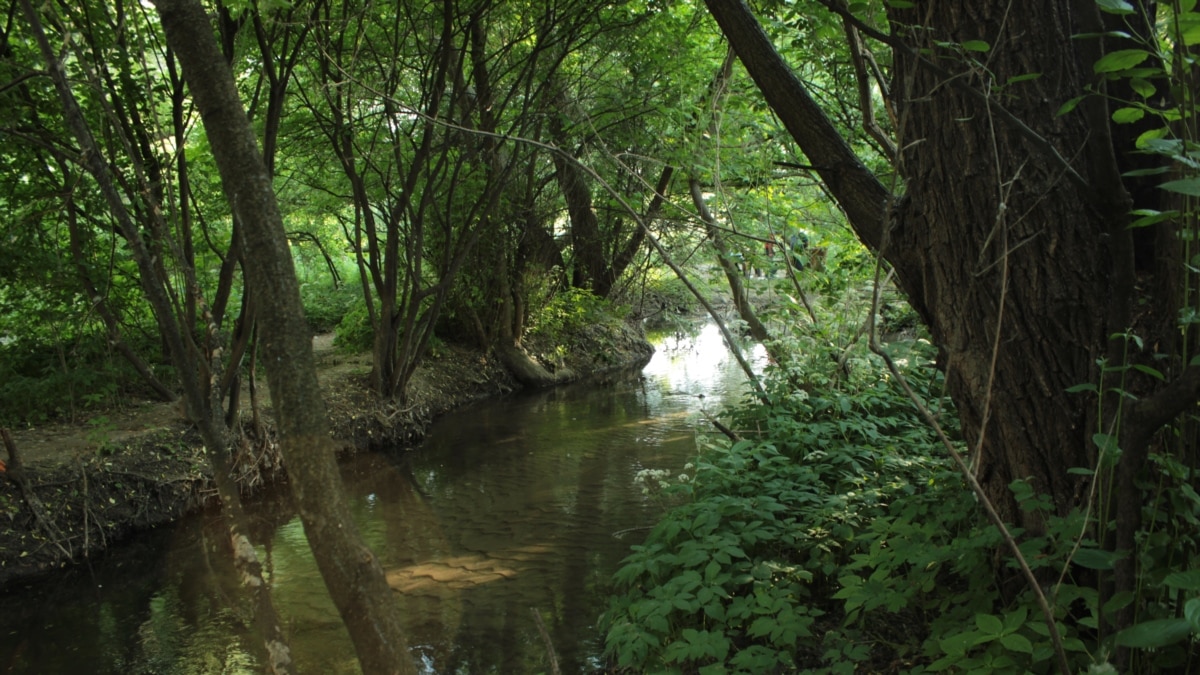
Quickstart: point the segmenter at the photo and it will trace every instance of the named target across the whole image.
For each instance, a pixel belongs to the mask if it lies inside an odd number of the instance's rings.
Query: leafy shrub
[[[326,333],[336,329],[346,315],[356,307],[363,304],[361,285],[351,283],[344,283],[336,287],[326,281],[301,284],[301,294],[306,320],[312,330],[316,333]]]
[[[646,327],[658,330],[674,330],[687,324],[690,320],[689,315],[695,313],[700,307],[699,302],[685,284],[676,277],[674,273],[669,271],[665,273],[649,274],[642,284],[632,284],[623,288],[618,298],[619,301],[630,306],[635,314],[646,322]]]
[[[337,349],[346,353],[356,353],[373,349],[374,334],[365,302],[360,302],[344,314],[335,330],[334,344]]]
[[[796,373],[779,371],[768,385],[769,401],[734,410],[734,427],[752,439],[709,444],[692,478],[671,487],[669,497],[682,504],[669,510],[613,577],[615,593],[603,618],[608,656],[620,667],[636,672],[873,672],[1055,673],[1058,663],[1047,626],[1033,593],[1024,586],[996,528],[990,525],[932,434],[881,370],[862,355],[853,373],[808,374],[829,393],[811,394],[786,384]],[[1114,672],[1105,660],[1118,646],[1135,649],[1136,672],[1194,672],[1200,624],[1200,496],[1193,487],[1195,471],[1167,454],[1153,455],[1144,490],[1143,541],[1139,546],[1139,597],[1102,598],[1096,589],[1098,575],[1110,574],[1121,554],[1104,549],[1096,535],[1112,523],[1081,507],[1061,516],[1022,479],[1010,485],[1023,509],[1038,513],[1047,527],[1035,535],[1010,526],[1027,561],[1044,584],[1071,671]],[[929,358],[928,345],[918,340],[909,359],[908,379],[927,400],[939,391],[942,378],[930,369],[912,366]],[[1135,605],[1140,621],[1117,634],[1100,632],[1119,610]],[[809,368],[820,367],[821,357],[798,362]]]
[[[119,406],[135,395],[150,395],[139,375],[124,359],[109,353],[106,338],[101,334],[90,336],[80,336],[74,343],[62,345],[25,339],[13,341],[0,347],[0,426],[27,426],[66,418],[75,422],[82,413]]]
[[[573,334],[583,331],[586,327],[618,320],[624,312],[607,301],[584,289],[576,289],[572,288],[553,296],[532,319],[531,336],[555,342],[561,342]]]
[[[695,479],[674,487],[688,502],[668,512],[613,577],[618,591],[603,619],[609,653],[620,667],[652,672],[767,672],[868,658],[872,650],[859,640],[834,640],[837,658],[810,648],[845,614],[832,597],[839,590],[840,572],[859,555],[856,532],[868,530],[898,499],[927,491],[958,491],[959,482],[937,455],[934,435],[920,421],[908,401],[883,379],[868,379],[858,388],[820,396],[774,388],[770,404],[747,406],[735,412],[736,428],[762,430],[757,438],[707,448],[697,466]],[[899,612],[904,603],[885,602],[883,606]]]

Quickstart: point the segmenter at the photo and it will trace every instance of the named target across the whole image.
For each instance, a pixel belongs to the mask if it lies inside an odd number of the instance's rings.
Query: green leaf
[[[1073,558],[1074,563],[1087,569],[1100,570],[1109,570],[1113,569],[1115,561],[1123,557],[1123,554],[1098,549],[1082,548],[1078,550]]]
[[[1114,31],[1096,32],[1088,32],[1075,34],[1071,35],[1072,39],[1085,39],[1096,38],[1113,37],[1125,39],[1131,39],[1131,35],[1126,31],[1112,30]]]
[[[1184,614],[1191,627],[1193,632],[1200,634],[1200,598],[1192,598],[1185,603]]]
[[[1097,433],[1092,435],[1092,440],[1101,451],[1102,453],[1109,452],[1116,449],[1116,440],[1112,435],[1101,433]]]
[[[1042,74],[1039,72],[1035,72],[1015,76],[1008,79],[1006,84],[1009,85],[1015,84],[1021,82],[1034,80],[1040,78]]]
[[[1138,138],[1138,148],[1149,153],[1163,155],[1175,159],[1179,159],[1184,150],[1184,144],[1182,140],[1176,139],[1166,138],[1167,131],[1163,130],[1155,130],[1163,132],[1156,134],[1144,134]]]
[[[1200,569],[1183,572],[1175,572],[1168,575],[1164,578],[1162,583],[1168,587],[1181,589],[1191,591],[1200,590]]]
[[[1148,366],[1140,364],[1134,364],[1133,368],[1138,371],[1151,376],[1161,381],[1165,381],[1165,376],[1160,371]]]
[[[1182,494],[1196,505],[1200,507],[1200,496],[1188,483],[1183,483],[1179,485],[1179,487]]]
[[[991,48],[988,42],[981,40],[969,40],[961,43],[961,47],[966,50],[977,52],[988,52]]]
[[[977,614],[975,618],[975,622],[980,631],[987,635],[993,636],[997,636],[1003,633],[1004,627],[1001,619],[993,615],[987,614]]]
[[[1166,137],[1169,131],[1165,126],[1160,128],[1148,130],[1139,135],[1135,142],[1135,146],[1140,149],[1144,148],[1147,144],[1153,141],[1158,141]]]
[[[1122,591],[1114,594],[1102,607],[1102,613],[1106,615],[1113,614],[1130,605],[1134,599],[1134,593],[1127,591]]]
[[[958,655],[964,655],[973,645],[978,644],[977,640],[981,637],[980,633],[973,631],[950,636],[939,640],[939,646],[944,653],[951,656]]]
[[[1192,629],[1191,625],[1187,619],[1179,618],[1172,618],[1147,621],[1137,624],[1119,632],[1115,637],[1115,641],[1118,646],[1138,648],[1160,648],[1180,642],[1188,637]]]
[[[1142,49],[1126,49],[1112,52],[1099,59],[1093,67],[1095,73],[1114,73],[1130,69],[1140,64],[1150,57],[1150,53]]]
[[[1010,651],[1019,652],[1029,654],[1033,654],[1033,646],[1029,639],[1017,633],[1013,633],[1002,636],[1000,640],[1002,646]]]
[[[1081,384],[1075,385],[1066,389],[1066,393],[1077,393],[1086,391],[1091,392],[1097,392],[1098,390],[1097,386],[1092,383],[1083,383]]]
[[[1118,109],[1112,113],[1111,118],[1115,123],[1122,124],[1132,123],[1140,120],[1145,116],[1145,112],[1141,108],[1133,107],[1124,107]]]
[[[1125,0],[1097,0],[1096,3],[1101,10],[1108,13],[1122,15],[1131,14],[1135,11],[1133,6]]]
[[[1200,177],[1188,178],[1165,182],[1159,185],[1160,188],[1168,191],[1187,195],[1200,197]]]
[[[1085,97],[1085,95],[1074,97],[1064,103],[1059,109],[1056,114],[1056,117],[1062,116],[1072,111]]]
[[[1025,624],[1028,617],[1028,609],[1024,606],[1019,606],[1016,610],[1005,614],[1003,621],[1005,632],[1011,632],[1015,631]]]
[[[1156,87],[1144,78],[1134,78],[1130,80],[1130,87],[1140,96],[1145,99],[1152,97],[1156,92]]]
[[[1185,45],[1191,47],[1200,44],[1200,22],[1194,22],[1182,29],[1182,40]],[[1185,22],[1181,21],[1181,26],[1183,26]]]

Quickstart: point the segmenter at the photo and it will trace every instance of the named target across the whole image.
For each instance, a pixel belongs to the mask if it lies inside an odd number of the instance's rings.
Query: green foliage
[[[342,284],[336,287],[328,282],[310,282],[301,284],[301,296],[304,308],[306,321],[315,333],[325,333],[338,328],[345,316],[359,306],[363,306],[361,286],[357,284]]]
[[[761,437],[706,449],[697,465],[695,478],[671,488],[687,502],[669,511],[613,578],[619,592],[603,618],[609,653],[620,666],[640,671],[685,671],[724,668],[726,672],[769,672],[811,665],[810,660],[866,659],[870,653],[850,631],[830,642],[830,621],[842,616],[852,619],[867,610],[905,610],[903,588],[876,595],[880,585],[867,578],[857,587],[844,572],[865,549],[858,536],[886,518],[903,498],[921,495],[920,503],[942,505],[947,495],[961,495],[958,481],[935,455],[935,439],[903,396],[885,380],[869,375],[828,396],[788,390],[777,382],[768,405],[751,405],[736,411],[736,427],[761,430]],[[863,590],[846,596],[846,608],[831,602],[839,586]],[[811,652],[821,640],[834,651],[817,657]],[[917,524],[914,512],[910,527],[937,527],[938,520]]]
[[[626,309],[612,304],[587,290],[571,288],[555,295],[531,318],[530,336],[554,342],[561,342],[591,326],[618,320],[626,313]]]
[[[0,347],[0,426],[27,426],[64,419],[74,421],[87,412],[118,407],[133,397],[146,394],[144,384],[136,372],[121,358],[109,352],[103,335],[82,336],[73,343],[62,344],[29,340],[16,340]]]
[[[356,353],[372,350],[374,340],[374,330],[371,324],[367,306],[365,302],[360,302],[344,313],[335,330],[334,346],[344,353]]]
[[[602,620],[609,657],[620,667],[639,672],[858,672],[897,666],[924,672],[1018,673],[1054,671],[1057,663],[1047,626],[1032,592],[1019,590],[1014,563],[932,434],[871,355],[857,351],[848,372],[830,366],[818,331],[791,339],[808,341],[812,356],[775,370],[767,385],[770,401],[735,410],[733,428],[752,438],[734,443],[711,443],[697,464],[694,476],[667,487],[663,502],[672,506],[614,577],[615,594]],[[1124,554],[1107,550],[1096,536],[1095,516],[1083,505],[1062,516],[1023,479],[1010,486],[1021,507],[1046,523],[1044,532],[1028,533],[1010,526],[1035,574],[1051,581],[1047,590],[1071,669],[1105,671],[1107,655],[1120,646],[1138,649],[1143,670],[1182,669],[1200,620],[1200,496],[1191,487],[1193,471],[1168,455],[1154,455],[1155,475],[1141,487],[1146,493],[1138,568],[1142,597],[1100,598],[1095,575],[1109,574]],[[937,398],[943,381],[927,364],[933,349],[918,339],[902,357],[909,381],[926,401]],[[1136,600],[1140,619],[1118,634],[1098,632]],[[811,392],[791,384],[800,373],[814,386]]]
[[[699,302],[687,287],[670,269],[661,269],[648,272],[642,283],[625,288],[617,297],[618,301],[631,306],[636,314],[643,318],[648,328],[665,330],[677,328],[691,322],[690,314],[694,314],[699,308]]]

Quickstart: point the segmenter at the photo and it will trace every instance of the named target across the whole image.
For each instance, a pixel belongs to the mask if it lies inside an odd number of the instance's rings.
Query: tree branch
[[[704,0],[733,48],[771,107],[779,117],[846,213],[851,225],[868,246],[879,249],[886,221],[886,208],[890,195],[889,191],[860,160],[780,55],[744,0]]]

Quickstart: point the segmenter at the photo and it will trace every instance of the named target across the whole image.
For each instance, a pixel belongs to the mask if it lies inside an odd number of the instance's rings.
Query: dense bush
[[[364,351],[370,351],[373,347],[374,333],[370,321],[367,307],[365,302],[360,302],[344,313],[335,330],[334,344],[337,349],[345,353],[356,353]]]
[[[627,313],[627,309],[605,300],[584,289],[571,288],[554,295],[545,305],[534,312],[531,318],[532,324],[528,332],[531,339],[555,342],[560,342],[590,326],[618,320]]]
[[[0,426],[20,427],[60,420],[76,422],[95,411],[113,408],[129,403],[133,398],[153,395],[135,370],[121,357],[110,350],[103,334],[79,335],[71,344],[27,339],[14,340],[0,347]],[[158,374],[168,382],[172,381],[164,367]],[[143,353],[155,353],[151,347],[144,346]]]
[[[336,329],[347,314],[357,307],[363,305],[361,285],[354,283],[343,283],[335,287],[328,279],[301,284],[301,295],[306,321],[314,333],[326,333]]]
[[[839,385],[816,395],[772,379],[768,404],[751,404],[733,412],[742,441],[708,443],[694,470],[666,490],[676,502],[614,576],[615,594],[602,620],[611,661],[630,672],[911,672],[1040,673],[1057,671],[1055,652],[1042,613],[1003,544],[926,425],[877,362],[873,371],[859,366],[853,379],[831,373],[818,380]],[[1011,485],[1025,509],[1042,511],[1048,524],[1045,534],[1020,536],[1023,555],[1045,583],[1071,669],[1107,673],[1106,657],[1118,646],[1144,649],[1139,660],[1145,672],[1196,672],[1189,636],[1200,634],[1200,574],[1195,557],[1200,499],[1188,486],[1190,471],[1167,457],[1157,457],[1157,485],[1146,484],[1145,536],[1154,543],[1141,560],[1144,598],[1099,598],[1095,577],[1111,570],[1118,555],[1097,545],[1095,516],[1083,506],[1062,518],[1047,511],[1049,504],[1020,480]],[[1141,623],[1115,636],[1099,633],[1100,619],[1136,601],[1143,610]],[[909,366],[909,378],[923,396],[936,398],[942,382],[933,369]],[[906,359],[911,364],[923,363],[928,353]]]
[[[826,632],[837,620],[829,599],[838,589],[839,571],[854,560],[856,534],[887,513],[896,498],[934,489],[957,490],[958,481],[935,451],[933,435],[918,421],[911,405],[881,379],[825,396],[774,387],[770,405],[751,405],[736,411],[737,428],[750,438],[728,445],[715,443],[702,454],[693,478],[673,487],[673,496],[687,500],[665,516],[614,577],[620,593],[604,617],[609,651],[619,665],[637,671],[689,671],[717,666],[739,672],[770,672],[806,665],[801,644]],[[868,658],[871,648],[845,641],[849,658]]]

